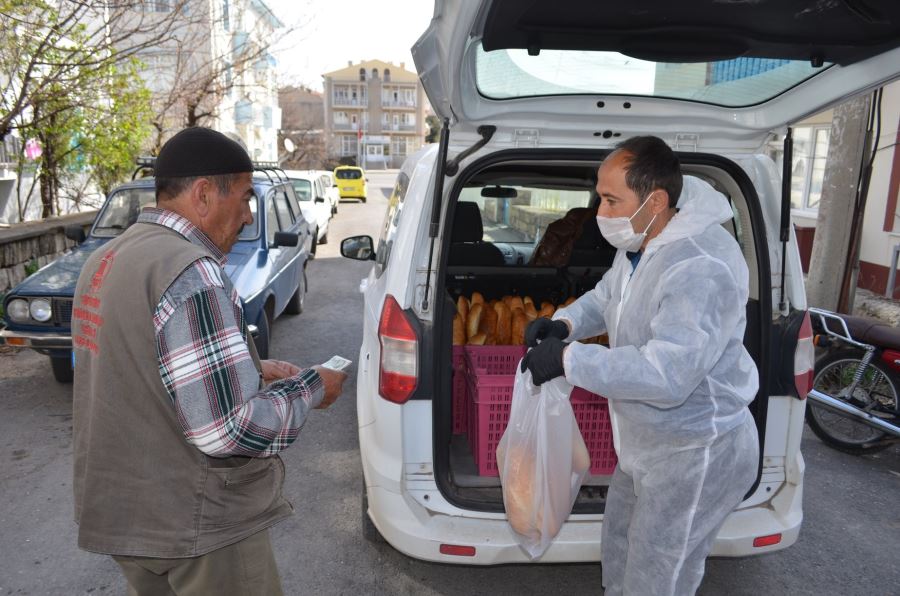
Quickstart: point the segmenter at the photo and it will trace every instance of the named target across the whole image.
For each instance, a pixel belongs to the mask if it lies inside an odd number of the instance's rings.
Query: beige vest
[[[291,515],[292,507],[282,495],[284,468],[281,458],[209,457],[185,440],[172,402],[160,378],[152,316],[161,297],[178,275],[195,260],[212,254],[171,230],[156,224],[137,223],[114,240],[96,250],[86,262],[76,287],[72,327],[76,358],[74,386],[74,484],[75,518],[79,526],[78,544],[83,549],[101,553],[162,558],[177,558],[198,556],[243,539]],[[247,342],[259,370],[259,361],[252,340]]]

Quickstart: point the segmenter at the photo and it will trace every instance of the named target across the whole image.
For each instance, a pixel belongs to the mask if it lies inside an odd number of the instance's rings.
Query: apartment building
[[[151,91],[157,120],[153,123],[161,135],[153,141],[157,148],[170,136],[185,126],[196,125],[212,127],[222,132],[235,134],[244,142],[251,157],[256,160],[275,161],[278,157],[278,131],[281,127],[276,70],[277,62],[267,48],[276,40],[276,32],[285,26],[262,0],[186,0],[159,0],[143,4],[143,10],[160,13],[161,18],[174,11],[180,11],[181,25],[176,27],[171,40],[141,52],[139,57],[145,65],[143,75]]]
[[[406,157],[422,146],[427,128],[425,121],[426,101],[423,88],[415,73],[407,70],[402,62],[398,65],[378,60],[356,62],[348,61],[347,67],[323,75],[325,131],[329,154],[333,158],[351,159],[366,169],[399,168]]]

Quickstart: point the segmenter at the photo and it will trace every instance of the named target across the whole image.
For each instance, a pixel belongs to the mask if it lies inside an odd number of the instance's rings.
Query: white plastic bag
[[[508,425],[497,448],[497,459],[507,517],[519,543],[532,559],[540,557],[547,549],[571,511],[582,482],[590,465],[589,455],[569,401],[572,386],[560,377],[537,387],[533,385],[530,370],[523,373],[518,365]]]

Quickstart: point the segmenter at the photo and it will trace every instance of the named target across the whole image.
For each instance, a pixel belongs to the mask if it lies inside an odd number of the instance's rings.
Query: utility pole
[[[871,95],[865,95],[853,99],[835,108],[832,122],[821,196],[806,288],[809,305],[830,310],[837,310],[840,300],[842,281],[846,272],[847,259],[855,222],[854,213],[871,107]]]

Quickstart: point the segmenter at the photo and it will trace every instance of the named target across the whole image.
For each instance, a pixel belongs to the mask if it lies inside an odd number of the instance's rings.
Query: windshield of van
[[[97,220],[93,230],[93,235],[103,237],[113,237],[119,235],[136,221],[142,207],[155,205],[155,189],[150,187],[117,190],[112,193]]]
[[[296,194],[298,200],[302,202],[305,201],[310,201],[312,197],[311,183],[307,180],[302,180],[292,179],[291,183]]]
[[[563,217],[570,209],[590,206],[592,192],[588,190],[571,190],[540,188],[523,186],[507,186],[506,189],[515,189],[515,197],[494,198],[482,196],[483,187],[464,187],[459,196],[459,201],[470,201],[476,203],[480,209],[483,228],[483,241],[497,243],[537,243],[549,224]]]
[[[640,60],[614,52],[586,51],[543,50],[536,56],[529,56],[526,50],[508,49],[485,52],[479,43],[476,55],[476,83],[480,94],[491,99],[509,99],[533,96],[586,94],[641,95],[687,100],[731,107],[749,106],[769,100],[830,67],[830,63],[818,68],[812,67],[809,61],[745,58],[713,62],[685,63],[659,63]]]
[[[360,170],[352,169],[346,169],[342,170],[336,170],[335,175],[338,179],[349,180],[354,180],[362,178],[362,174]]]

